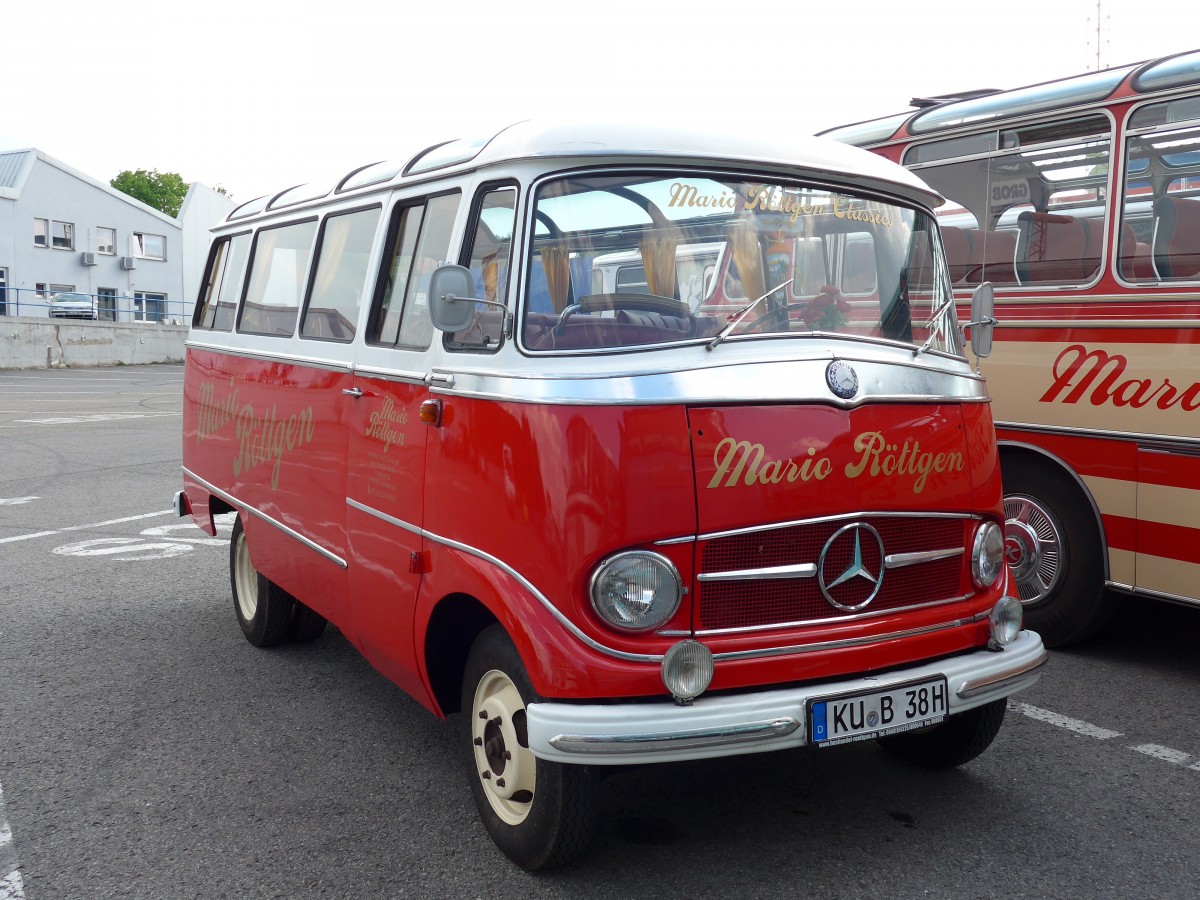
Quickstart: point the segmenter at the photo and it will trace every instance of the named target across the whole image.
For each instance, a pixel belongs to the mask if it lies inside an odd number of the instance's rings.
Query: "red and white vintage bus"
[[[932,206],[941,199],[905,169],[859,149],[811,138],[776,142],[628,128],[522,123],[482,140],[442,143],[400,162],[368,165],[327,188],[299,187],[237,207],[217,230],[187,345],[181,512],[212,535],[215,515],[236,513],[229,560],[235,613],[247,638],[257,646],[315,639],[332,621],[375,667],[438,716],[460,712],[462,754],[485,830],[509,857],[529,870],[564,862],[584,846],[594,819],[594,767],[693,759],[877,738],[894,755],[930,767],[958,765],[982,752],[1000,729],[1007,696],[1035,682],[1047,654],[1037,633],[1022,629],[1021,606],[1003,560],[1003,507],[994,429],[983,379],[967,358]],[[990,292],[978,292],[974,350],[987,353]]]
[[[1083,639],[1108,622],[1123,592],[1200,605],[1200,50],[1004,92],[979,92],[965,99],[917,103],[923,108],[825,133],[904,164],[949,199],[938,212],[955,288],[962,299],[984,278],[996,285],[996,352],[984,368],[995,405],[1005,491],[1007,553],[1030,624],[1050,646]]]

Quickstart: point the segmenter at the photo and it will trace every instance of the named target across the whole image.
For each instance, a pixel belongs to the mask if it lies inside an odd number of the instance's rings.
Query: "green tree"
[[[156,169],[149,170],[140,169],[123,171],[110,181],[112,187],[172,217],[177,216],[188,190],[188,185],[179,174],[167,172],[161,173]]]

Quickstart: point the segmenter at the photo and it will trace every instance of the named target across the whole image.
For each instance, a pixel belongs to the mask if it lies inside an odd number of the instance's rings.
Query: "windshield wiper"
[[[765,293],[739,310],[732,321],[706,345],[706,350],[711,351],[729,335],[751,311],[762,301],[776,292],[787,287],[792,284],[795,276],[770,289]]]
[[[934,329],[939,319],[944,319],[948,308],[953,307],[955,303],[955,299],[952,293],[949,298],[943,301],[932,313],[924,326],[930,330],[929,337],[921,346],[914,351],[914,357],[921,355],[928,350],[940,335],[939,331]]]

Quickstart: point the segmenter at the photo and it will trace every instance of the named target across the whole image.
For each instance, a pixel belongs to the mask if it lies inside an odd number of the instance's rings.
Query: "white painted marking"
[[[1048,723],[1085,736],[1103,740],[1121,736],[1121,732],[1114,731],[1096,726],[1089,723],[1026,704],[1010,702],[1010,708],[1031,718]]]
[[[141,531],[141,535],[147,537],[158,537],[170,540],[192,544],[214,546],[223,546],[229,543],[228,538],[210,537],[203,532],[191,521],[186,523],[148,528]],[[219,530],[231,531],[232,525],[224,523],[217,523]],[[176,531],[183,531],[189,534],[199,535],[194,537],[186,536],[176,536]]]
[[[1169,763],[1181,765],[1185,764],[1192,758],[1190,754],[1159,745],[1150,743],[1130,747],[1130,749],[1143,754]]]
[[[25,900],[23,884],[17,864],[11,829],[6,819],[3,789],[0,784],[0,900]]]
[[[165,412],[163,413],[140,413],[96,414],[77,416],[70,416],[36,419],[14,419],[12,424],[49,425],[77,424],[156,417],[168,417],[181,415],[179,413]]]
[[[42,498],[35,496],[27,496],[29,497],[11,498],[0,498],[0,506],[8,506],[26,504]]]
[[[193,548],[190,544],[177,541],[169,542],[148,542],[138,538],[101,538],[58,547],[51,551],[58,555],[83,557],[110,556],[121,561],[127,561],[168,558],[182,555],[191,552]]]
[[[75,531],[97,528],[150,518],[169,515],[174,515],[173,509],[165,511],[131,516],[84,525],[68,526],[58,529],[38,532],[4,538],[0,538],[0,544],[9,543]]]
[[[25,896],[23,889],[23,884],[19,871],[15,870],[4,876],[0,877],[0,900],[24,900]]]

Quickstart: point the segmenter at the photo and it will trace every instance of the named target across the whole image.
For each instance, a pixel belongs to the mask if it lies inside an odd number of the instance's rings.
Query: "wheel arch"
[[[442,598],[431,612],[424,636],[423,653],[430,689],[434,699],[443,715],[460,711],[462,682],[467,659],[473,643],[482,631],[499,621],[489,608],[478,599],[466,593],[455,593]]]
[[[1111,582],[1110,563],[1107,537],[1101,512],[1093,494],[1075,470],[1060,456],[1035,445],[1018,441],[1000,440],[998,444],[1002,472],[1005,464],[1012,464],[1022,460],[1045,470],[1053,470],[1063,475],[1085,501],[1090,512],[1102,547],[1103,577],[1106,583]]]

